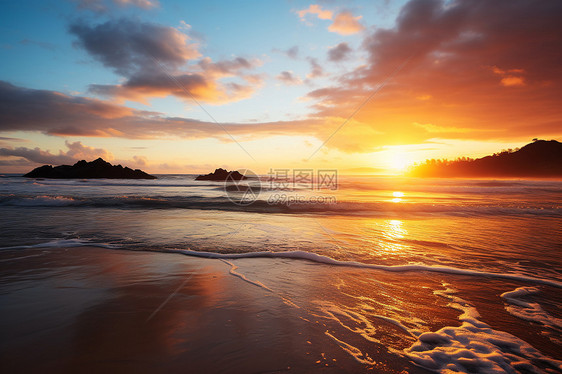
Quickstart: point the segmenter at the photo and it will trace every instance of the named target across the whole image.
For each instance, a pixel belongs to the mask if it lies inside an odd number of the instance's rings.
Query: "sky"
[[[432,158],[478,157],[529,143],[534,138],[562,140],[562,0],[482,0],[448,1],[431,0],[283,1],[48,0],[32,1],[2,1],[0,19],[0,173],[22,173],[42,164],[71,164],[81,159],[92,160],[98,157],[152,173],[204,173],[219,167],[250,170],[263,174],[273,169],[336,168],[343,174],[399,174],[410,164]]]

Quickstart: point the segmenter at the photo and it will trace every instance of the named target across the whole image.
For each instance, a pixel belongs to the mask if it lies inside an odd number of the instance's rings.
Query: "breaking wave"
[[[460,216],[505,215],[528,215],[562,217],[562,206],[556,205],[540,206],[492,204],[470,205],[417,203],[407,202],[397,204],[391,201],[365,202],[323,200],[325,201],[287,204],[283,202],[272,202],[264,200],[258,200],[247,206],[242,206],[235,204],[225,197],[200,196],[196,195],[188,196],[113,196],[83,197],[56,195],[44,195],[38,196],[9,194],[0,197],[0,206],[11,207],[79,207],[134,209],[191,209],[206,210],[239,211],[259,213],[279,213],[296,214],[300,213],[346,215],[372,215],[392,213],[414,214],[440,214]]]

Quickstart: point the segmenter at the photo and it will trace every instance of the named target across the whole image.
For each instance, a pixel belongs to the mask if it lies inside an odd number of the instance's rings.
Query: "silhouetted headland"
[[[244,180],[248,178],[244,176],[237,171],[228,171],[222,168],[218,168],[212,173],[204,175],[200,175],[195,178],[195,180],[199,180],[220,181],[226,181],[227,179],[236,180]]]
[[[158,179],[154,176],[146,173],[138,168],[134,170],[128,167],[123,167],[120,165],[112,165],[101,158],[88,162],[84,160],[79,161],[73,165],[62,165],[54,167],[50,165],[46,165],[39,167],[24,175],[24,177],[33,178],[46,178],[69,179],[93,179],[97,178],[120,179]]]
[[[552,178],[562,177],[562,143],[555,140],[535,140],[519,149],[508,150],[478,159],[472,159],[464,157],[453,160],[427,160],[423,163],[414,165],[408,172],[408,176],[425,177],[523,177],[539,178],[543,177]]]

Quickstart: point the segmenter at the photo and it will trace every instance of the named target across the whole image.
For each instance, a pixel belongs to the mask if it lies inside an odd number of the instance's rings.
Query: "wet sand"
[[[370,350],[373,357],[366,355],[363,362],[350,354],[348,346],[334,339],[340,334],[312,312],[309,304],[315,299],[322,299],[322,285],[329,281],[328,267],[307,262],[278,259],[244,259],[245,274],[250,282],[235,275],[242,273],[223,261],[190,257],[176,254],[122,251],[88,247],[63,248],[3,251],[0,255],[0,328],[2,332],[0,347],[0,371],[9,373],[50,372],[207,372],[211,373],[316,372],[427,372],[409,363],[407,359],[390,353],[381,347]],[[260,274],[267,282],[252,284],[252,275]],[[405,333],[402,342],[393,342],[405,347],[412,343]],[[357,347],[368,344],[372,342],[357,342]],[[361,270],[353,270],[355,276],[360,277]],[[389,324],[388,329],[397,330]]]

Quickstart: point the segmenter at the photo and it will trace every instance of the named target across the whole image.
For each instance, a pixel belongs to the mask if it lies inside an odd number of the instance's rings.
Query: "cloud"
[[[112,0],[117,4],[123,6],[131,5],[136,6],[143,9],[151,9],[159,6],[159,4],[158,0]]]
[[[282,50],[277,48],[273,48],[272,51],[274,52],[283,54],[292,59],[296,59],[299,57],[299,53],[300,51],[299,46],[295,45],[295,46],[289,48],[285,50]]]
[[[155,24],[123,19],[119,20],[111,20],[95,26],[91,26],[83,23],[75,23],[70,26],[69,31],[78,38],[77,45],[85,50],[93,57],[105,66],[113,69],[120,75],[128,76],[141,70],[157,71],[160,63],[171,69],[181,66],[190,60],[200,57],[197,44],[189,43],[188,36],[173,27],[162,26]]]
[[[102,148],[96,148],[83,145],[80,141],[74,142],[65,141],[66,151],[61,150],[57,153],[53,153],[47,150],[43,150],[38,147],[32,148],[23,147],[11,148],[13,147],[0,148],[0,166],[2,166],[5,172],[20,172],[24,168],[30,169],[39,165],[71,165],[80,160],[91,161],[100,157],[110,162],[115,165],[121,164],[133,168],[144,168],[152,166],[146,157],[134,155],[130,160],[121,160],[115,159],[111,153]]]
[[[352,51],[352,50],[347,43],[343,42],[341,42],[336,46],[329,49],[328,54],[328,60],[336,62],[341,61],[347,58],[348,56]]]
[[[522,75],[526,71],[523,69],[514,69],[504,70],[494,65],[492,68],[493,73],[498,75],[501,77],[500,84],[506,87],[525,86],[525,81]],[[513,74],[518,74],[518,76],[512,75]]]
[[[503,78],[500,81],[503,86],[509,87],[518,86],[524,86],[525,84],[524,79],[521,77],[511,76],[507,76]]]
[[[7,148],[0,148],[0,156],[9,157],[17,157],[22,158],[32,163],[57,165],[64,164],[73,164],[77,161],[83,159],[89,160],[101,157],[107,160],[113,160],[113,155],[104,149],[85,146],[79,141],[72,143],[65,140],[65,144],[68,149],[66,152],[61,151],[57,154],[53,154],[49,151],[44,151],[37,147],[32,149],[27,147]]]
[[[334,17],[334,12],[329,10],[323,9],[320,5],[314,4],[307,8],[296,12],[301,20],[311,26],[312,24],[307,22],[307,15],[312,14],[317,16],[317,18],[324,20],[333,20],[332,24],[328,27],[328,31],[344,35],[351,35],[364,30],[364,26],[359,22],[362,16],[354,17],[350,11],[345,10],[340,12]]]
[[[298,46],[294,46],[285,51],[285,52],[287,56],[293,59],[295,59],[298,57],[299,53],[299,48]]]
[[[15,86],[6,82],[0,81],[0,131],[39,131],[49,134],[68,134],[92,136],[110,136],[115,135],[119,132],[108,125],[119,119],[150,117],[153,113],[140,111],[101,100],[66,95],[55,91],[27,89]],[[102,122],[106,126],[99,126]]]
[[[352,13],[348,11],[344,11],[337,14],[332,24],[328,28],[329,31],[343,35],[351,35],[359,32],[364,30],[364,26],[358,21],[363,17],[361,16],[353,17]]]
[[[172,137],[185,138],[228,137],[222,128],[215,123],[176,117],[167,117],[161,113],[137,110],[102,100],[67,95],[54,91],[28,89],[15,86],[9,83],[0,81],[0,132],[33,131],[51,135],[64,136],[118,137],[136,139],[168,138]],[[245,136],[260,132],[267,136],[271,134],[282,134],[282,122],[269,124],[260,129],[258,122],[250,125],[226,123],[222,124],[229,132]]]
[[[276,78],[282,82],[287,85],[297,85],[302,84],[302,80],[291,71],[282,71]]]
[[[427,141],[440,128],[416,126],[412,123],[426,124],[445,123],[447,139],[518,141],[540,136],[552,138],[562,135],[562,114],[559,103],[562,92],[562,62],[558,48],[562,43],[562,23],[553,15],[562,13],[562,3],[557,1],[540,2],[499,0],[492,2],[481,0],[447,2],[438,0],[410,0],[401,10],[393,28],[379,28],[366,35],[361,47],[368,57],[366,64],[339,78],[336,85],[308,92],[307,98],[314,103],[316,118],[348,115],[361,108],[353,118],[381,133],[377,138],[373,138],[372,146],[388,144],[411,144]],[[365,100],[378,90],[369,102]],[[399,66],[404,67],[394,74]],[[337,135],[329,142],[336,141]]]
[[[308,60],[311,66],[311,71],[307,76],[308,79],[312,79],[321,77],[325,75],[324,71],[321,65],[319,64],[317,59],[308,57]]]
[[[123,83],[116,85],[96,84],[90,85],[90,92],[101,96],[113,98],[119,102],[130,100],[148,104],[149,99],[172,95],[189,100],[193,98],[210,103],[218,104],[240,100],[251,96],[261,85],[263,80],[259,74],[253,74],[252,70],[262,65],[260,59],[249,60],[240,57],[216,62],[207,57],[201,59],[196,63],[186,64],[200,57],[197,43],[191,43],[189,37],[175,28],[148,23],[123,19],[110,21],[94,26],[83,24],[73,24],[69,30],[78,37],[77,45],[84,49],[93,57],[107,67],[126,78]],[[238,78],[237,82],[221,83],[222,78]]]
[[[186,118],[168,117],[160,113],[141,111],[99,100],[65,95],[54,91],[36,90],[17,87],[5,82],[0,82],[0,132],[31,131],[60,136],[118,137],[132,139],[193,139],[214,138],[226,142],[232,142],[230,135],[241,141],[253,140],[273,136],[289,136],[294,135],[313,136],[319,139],[325,139],[337,122],[345,120],[340,117],[328,118],[315,118],[287,121],[240,123],[222,123],[220,127],[215,123]],[[364,134],[344,133],[333,146],[340,146],[344,149],[365,149],[365,145],[359,141],[370,138]],[[363,124],[352,121],[355,127],[362,128]],[[370,129],[365,129],[366,133],[376,133]]]
[[[342,116],[320,117],[288,121],[241,123],[222,123],[220,127],[215,123],[186,118],[168,117],[160,113],[141,111],[98,100],[65,95],[54,91],[37,90],[20,88],[4,82],[0,82],[0,132],[33,131],[51,135],[66,136],[118,137],[132,139],[195,139],[212,138],[227,142],[232,142],[231,135],[241,142],[275,136],[312,136],[323,141],[346,119]],[[349,127],[342,130],[330,145],[347,152],[366,152],[371,149],[371,145],[380,134],[378,130],[371,128],[367,123],[352,119],[349,123]],[[60,163],[64,161],[62,157],[54,160]],[[60,156],[44,154],[45,157]],[[62,156],[73,156],[69,153]]]
[[[29,140],[25,139],[9,137],[1,137],[0,135],[0,142],[8,141],[11,142],[26,142]]]
[[[155,71],[150,70],[132,75],[125,83],[118,85],[90,85],[90,92],[102,96],[114,98],[119,102],[126,100],[148,103],[148,99],[156,97],[165,97],[171,95],[191,101],[192,98],[214,104],[218,104],[241,100],[250,97],[262,84],[263,80],[262,75],[245,73],[254,69],[262,63],[258,60],[249,61],[243,58],[214,62],[209,58],[203,58],[191,69],[198,69],[190,73],[172,72],[167,70]],[[220,83],[220,79],[237,77],[241,82]]]
[[[298,16],[303,20],[304,20],[307,14],[312,14],[316,15],[319,19],[327,20],[328,19],[332,19],[333,15],[333,12],[328,10],[323,10],[320,5],[314,4],[309,6],[309,8],[297,11]]]
[[[460,128],[452,127],[440,126],[429,123],[425,124],[414,122],[413,125],[421,128],[430,133],[467,133],[472,131],[471,129],[467,128]]]
[[[147,10],[159,7],[159,3],[158,0],[71,0],[77,4],[78,9],[83,10],[87,10],[92,11],[98,13],[103,13],[107,12],[115,5],[122,7],[127,6],[135,6]]]

